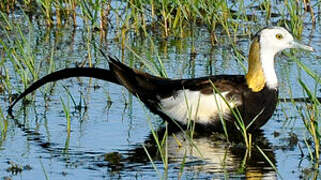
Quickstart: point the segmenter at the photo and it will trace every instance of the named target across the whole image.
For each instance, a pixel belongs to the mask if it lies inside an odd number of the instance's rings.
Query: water
[[[313,170],[308,154],[304,139],[308,137],[308,133],[304,126],[302,119],[293,104],[280,102],[274,115],[262,129],[261,133],[256,135],[257,139],[256,144],[262,149],[277,168],[278,172],[273,169],[269,163],[255,147],[250,155],[245,151],[244,146],[236,144],[231,146],[221,139],[219,135],[195,137],[194,142],[197,149],[190,146],[188,142],[182,138],[181,132],[170,133],[168,139],[168,171],[166,172],[151,135],[151,125],[160,132],[165,129],[160,118],[152,114],[134,97],[123,88],[116,85],[98,80],[86,78],[73,78],[46,85],[45,88],[36,91],[34,101],[24,108],[20,102],[14,109],[15,119],[8,119],[8,130],[5,138],[0,140],[0,178],[9,177],[13,179],[81,179],[157,179],[161,177],[189,179],[197,178],[201,179],[246,178],[263,177],[267,179],[273,179],[280,177],[287,179],[298,179],[319,172]],[[211,47],[208,35],[204,29],[198,28],[194,33],[194,42],[188,37],[182,40],[171,39],[164,41],[157,38],[152,38],[156,49],[150,49],[151,45],[148,39],[142,40],[129,33],[128,44],[138,54],[146,58],[150,56],[156,58],[155,50],[163,61],[169,77],[174,78],[198,77],[213,74],[243,74],[244,72],[236,58],[227,37],[221,37],[226,43]],[[45,27],[33,25],[33,30],[23,28],[37,63],[42,70],[40,76],[47,74],[50,69],[50,61],[52,57],[56,70],[68,67],[72,67],[83,62],[88,63],[87,59],[90,53],[93,63],[97,67],[108,68],[106,61],[100,54],[92,49],[88,51],[87,46],[88,37],[92,36],[95,42],[99,43],[99,33],[90,32],[78,27],[75,32],[68,28],[60,29],[59,33],[53,29],[47,32]],[[313,90],[316,82],[311,78],[283,53],[276,58],[276,67],[280,83],[280,97],[290,97],[290,91],[294,97],[304,97],[304,92],[296,79],[300,78]],[[321,38],[318,25],[314,32],[306,28],[302,37],[303,42],[311,45],[316,49],[316,53],[291,52],[316,73],[321,74],[319,56]],[[108,45],[107,51],[114,56],[121,57],[121,51],[118,44],[113,38],[116,32],[111,32],[110,36],[104,45]],[[71,135],[66,134],[67,123],[61,102],[61,98],[70,108],[71,114]],[[240,36],[235,46],[247,57],[249,42],[248,37]],[[124,62],[139,69],[142,64],[126,49]],[[23,89],[22,83],[17,80],[14,73],[10,73],[13,85]],[[76,110],[67,89],[78,104],[81,100],[83,106],[80,110]],[[7,93],[2,93],[1,98],[1,105],[4,110],[7,106]],[[143,148],[144,144],[155,163],[156,171]],[[7,61],[5,66],[12,71],[11,63]],[[184,170],[180,170],[183,160],[185,161]],[[24,27],[28,27],[23,21],[19,24]],[[244,161],[248,156],[247,164],[243,166]],[[196,49],[196,56],[192,52],[192,48]],[[182,143],[182,147],[178,146],[178,142]],[[248,62],[242,62],[246,67]],[[43,99],[46,93],[48,99]],[[52,89],[49,93],[45,89]],[[304,106],[299,103],[295,106]],[[146,67],[144,71],[150,72]]]

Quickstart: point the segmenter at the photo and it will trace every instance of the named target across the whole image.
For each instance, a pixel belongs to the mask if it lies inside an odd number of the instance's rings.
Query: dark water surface
[[[235,143],[229,144],[222,139],[222,135],[196,136],[193,142],[197,149],[192,147],[180,131],[168,133],[168,171],[164,167],[151,134],[151,124],[161,135],[164,130],[164,125],[159,117],[151,114],[138,99],[128,93],[126,89],[113,84],[94,79],[84,78],[72,78],[55,83],[51,83],[36,91],[31,104],[25,106],[19,102],[14,111],[15,119],[8,119],[8,130],[5,138],[0,140],[0,178],[9,177],[16,179],[145,179],[173,178],[192,179],[254,178],[259,177],[274,179],[280,177],[287,179],[310,178],[319,173],[318,169],[314,169],[309,157],[309,150],[305,144],[305,140],[310,138],[296,107],[304,107],[304,103],[280,102],[272,118],[255,137],[256,144],[261,148],[277,168],[277,173],[255,146],[249,155],[242,144]],[[212,74],[244,74],[241,63],[247,67],[247,61],[239,62],[232,47],[232,43],[223,32],[220,38],[220,43],[213,47],[210,45],[209,35],[205,29],[197,27],[190,37],[178,40],[173,38],[163,40],[158,33],[152,33],[153,47],[148,38],[138,38],[132,33],[128,34],[127,46],[146,59],[157,59],[157,54],[161,59],[170,78],[197,77]],[[48,31],[34,22],[29,27],[21,14],[17,19],[28,42],[23,49],[31,51],[40,70],[39,78],[51,71],[78,65],[84,63],[87,67],[90,57],[95,67],[108,68],[107,61],[92,47],[95,42],[111,54],[123,60],[127,65],[142,69],[142,63],[127,48],[124,52],[124,59],[118,41],[114,39],[117,32],[110,31],[106,41],[100,42],[99,32],[88,31],[81,25],[74,30],[70,28],[52,29]],[[317,74],[321,75],[320,46],[321,38],[319,24],[312,32],[311,23],[307,22],[302,37],[302,42],[315,48],[316,52],[311,54],[297,51],[287,51],[276,58],[276,67],[280,85],[280,97],[305,97],[302,88],[298,82],[299,77],[310,89],[315,89],[316,82],[285,54],[291,53]],[[237,36],[236,47],[246,58],[248,54],[249,37],[241,33],[243,30],[253,28],[252,33],[265,26],[264,22],[259,25],[244,25]],[[66,119],[61,100],[70,107],[71,133],[68,137]],[[11,81],[13,87],[23,90],[23,86],[16,74],[12,72]],[[0,94],[2,110],[8,106],[7,98],[8,94]],[[75,109],[69,92],[77,103],[82,102],[80,110]],[[154,161],[154,166],[150,161],[144,149],[143,143]],[[5,67],[13,71],[10,61],[6,60]],[[0,37],[9,44],[3,32]],[[17,38],[12,31],[11,39]],[[181,171],[183,161],[185,161],[184,169]],[[320,85],[317,93],[320,97]],[[147,67],[144,71],[151,72]],[[7,58],[5,53],[2,58]]]

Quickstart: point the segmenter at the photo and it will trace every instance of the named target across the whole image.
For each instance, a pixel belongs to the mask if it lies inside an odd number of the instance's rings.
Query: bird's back
[[[272,90],[266,87],[257,93],[248,88],[244,75],[224,75],[210,76],[198,78],[186,79],[174,79],[162,78],[134,70],[115,60],[110,62],[110,70],[114,73],[120,84],[127,88],[130,92],[137,96],[151,111],[159,115],[164,119],[170,122],[173,120],[183,125],[188,124],[190,120],[195,121],[197,126],[213,131],[218,131],[222,129],[221,123],[223,118],[228,127],[232,130],[235,126],[236,119],[235,115],[240,115],[240,119],[247,125],[252,123],[251,129],[256,129],[265,124],[267,120],[271,117],[276,106],[277,98],[277,89]]]

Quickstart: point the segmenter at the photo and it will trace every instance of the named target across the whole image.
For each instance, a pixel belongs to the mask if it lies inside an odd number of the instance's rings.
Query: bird
[[[148,73],[131,68],[112,56],[103,54],[108,59],[109,69],[104,69],[92,67],[79,67],[62,69],[47,75],[41,78],[32,84],[26,89],[9,105],[8,114],[12,114],[12,110],[15,104],[24,97],[46,83],[73,77],[91,77],[106,81],[123,86],[147,106],[151,112],[156,114],[166,121],[176,123],[180,125],[185,126],[192,122],[196,125],[194,126],[201,131],[222,131],[224,127],[228,129],[235,129],[238,121],[243,123],[248,129],[248,131],[253,131],[259,129],[270,119],[276,109],[278,98],[278,81],[275,69],[275,57],[280,51],[290,48],[296,48],[310,51],[314,51],[313,47],[297,43],[289,31],[282,27],[270,26],[260,30],[254,35],[249,49],[248,62],[248,72],[244,75],[214,75],[203,77],[180,79],[174,79],[155,76]]]

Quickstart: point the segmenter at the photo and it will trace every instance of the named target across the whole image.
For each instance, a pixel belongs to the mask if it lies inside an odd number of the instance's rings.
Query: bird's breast
[[[240,105],[241,102],[239,100],[232,98],[226,98],[229,93],[229,91],[218,93],[214,93],[204,94],[199,91],[183,90],[179,90],[172,96],[166,98],[160,99],[159,106],[159,110],[165,114],[169,117],[183,124],[187,124],[189,120],[193,120],[197,123],[206,125],[207,124],[216,123],[219,119],[219,117],[225,117],[230,115],[231,113],[230,109]]]

